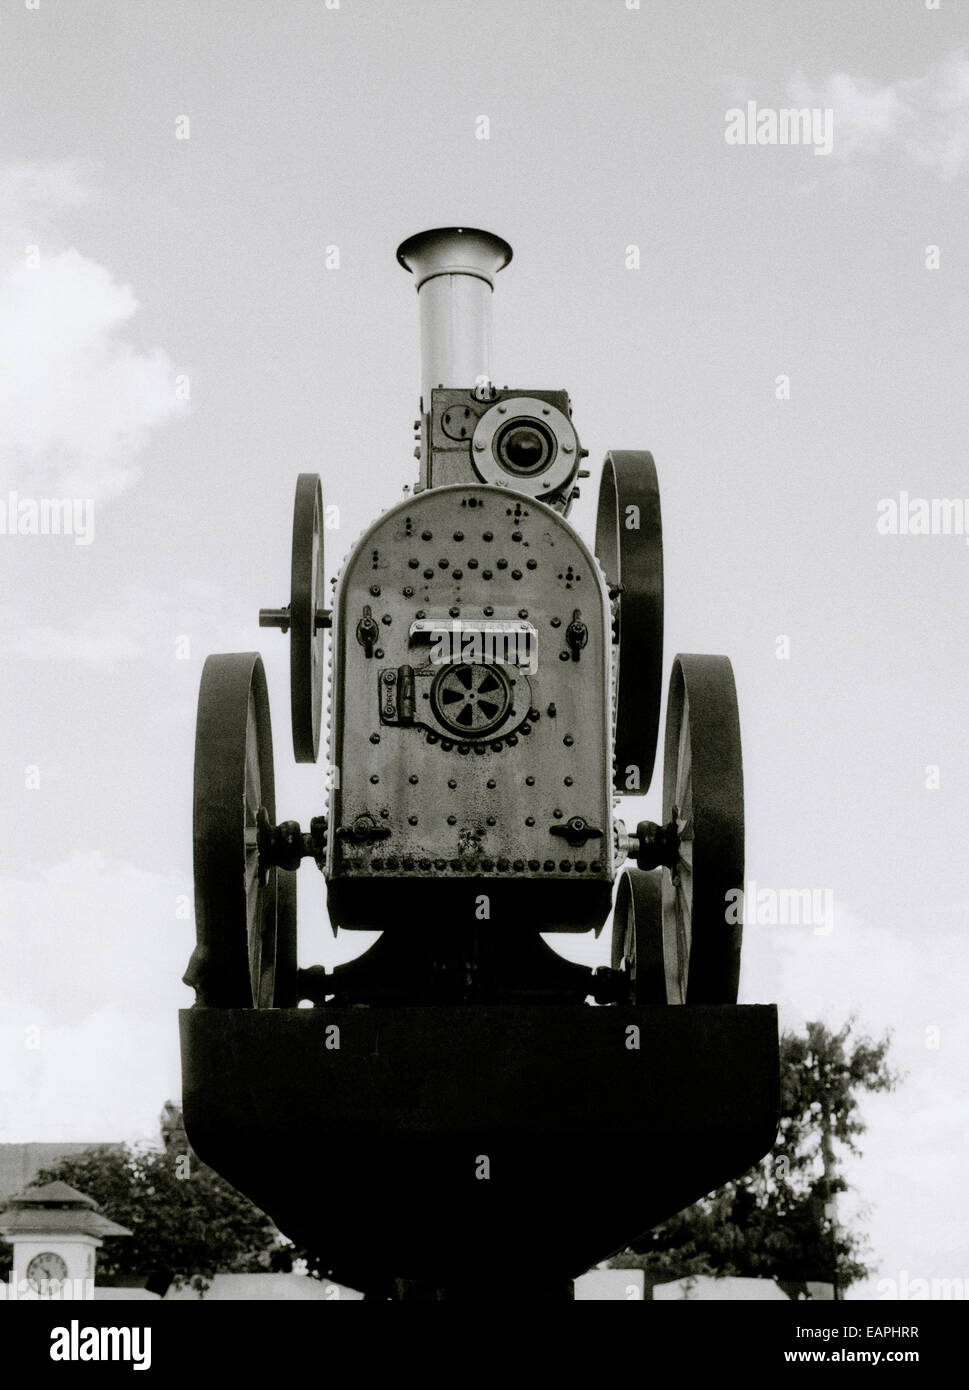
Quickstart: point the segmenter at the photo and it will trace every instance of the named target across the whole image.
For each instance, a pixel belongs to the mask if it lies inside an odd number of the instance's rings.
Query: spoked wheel
[[[277,988],[283,983],[277,972],[278,911],[278,869],[260,867],[257,837],[260,812],[275,824],[274,774],[268,693],[262,660],[258,653],[211,655],[204,664],[199,697],[195,753],[193,834],[197,946],[186,980],[199,990],[199,1002],[209,1006],[270,1008],[277,1004]],[[288,931],[285,895],[282,917],[284,939]]]
[[[744,879],[744,825],[742,756],[736,691],[730,659],[720,656],[678,655],[673,664],[668,701],[664,760],[663,821],[672,831],[673,854],[662,872],[662,906],[669,1003],[731,1004],[737,1001],[742,930],[738,907]]]
[[[620,877],[613,918],[611,968],[626,975],[628,984],[628,1002],[634,1004],[664,1004],[668,1003],[666,969],[664,951],[661,876],[657,871],[649,872],[627,868]]]
[[[645,795],[651,783],[657,745],[661,696],[663,637],[663,565],[661,511],[655,465],[651,454],[644,451],[612,451],[606,455],[598,498],[595,553],[606,575],[613,601],[613,654],[616,671],[614,789],[627,795]]]
[[[321,484],[318,473],[302,473],[298,476],[294,505],[291,568],[291,598],[288,608],[260,610],[260,626],[272,626],[290,632],[290,674],[292,731],[294,755],[297,762],[312,764],[318,757],[322,714],[322,694],[325,654],[323,631],[330,625],[330,613],[325,609],[324,520]]]

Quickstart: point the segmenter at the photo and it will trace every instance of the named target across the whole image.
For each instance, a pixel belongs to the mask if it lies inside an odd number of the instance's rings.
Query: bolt
[[[393,671],[388,671],[384,673],[383,679],[386,683],[391,684],[395,682],[397,678],[397,673]]]
[[[518,614],[519,618],[523,619],[527,619],[528,615],[528,610],[523,608],[518,610]]]
[[[574,450],[574,446],[570,443],[563,443],[562,448],[564,454],[572,453]]]
[[[474,443],[474,447],[475,451],[480,452],[484,451],[485,447],[484,442],[479,440]]]
[[[375,584],[370,586],[370,594],[374,596],[379,596],[381,592],[381,587]]]
[[[405,586],[402,591],[403,596],[408,598],[413,596],[414,591],[413,587],[409,586]]]

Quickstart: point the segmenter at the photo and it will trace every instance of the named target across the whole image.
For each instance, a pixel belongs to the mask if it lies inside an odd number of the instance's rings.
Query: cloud
[[[78,164],[66,160],[47,165],[19,163],[0,168],[0,404],[0,474],[7,485],[35,495],[82,496],[104,501],[131,486],[140,475],[135,460],[153,430],[185,409],[176,397],[173,366],[162,349],[142,353],[122,336],[139,308],[132,287],[117,283],[109,270],[67,244],[59,226],[64,218],[97,205],[97,195]]]
[[[797,72],[788,83],[788,97],[799,106],[830,108],[834,113],[834,153],[842,160],[873,156],[880,152],[900,152],[913,163],[929,169],[947,182],[957,177],[969,158],[969,54],[962,48],[951,53],[920,76],[881,86],[866,77],[838,71],[816,85]]]

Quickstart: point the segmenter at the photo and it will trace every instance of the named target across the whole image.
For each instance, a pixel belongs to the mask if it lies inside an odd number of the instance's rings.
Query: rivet
[[[531,786],[535,785],[535,780],[534,776],[530,775],[525,777],[525,781],[526,785]]]
[[[490,580],[492,577],[492,570],[482,570],[482,578],[485,580]]]
[[[530,570],[534,570],[537,566],[537,561],[534,559],[530,559],[526,561],[526,567]]]
[[[497,567],[499,570],[503,570],[507,568],[508,564],[507,560],[503,559],[499,559],[497,562]]]
[[[500,752],[504,746],[500,740],[494,740],[490,745],[493,751]]]
[[[569,872],[571,869],[571,865],[570,861],[563,860],[559,862],[559,867],[562,872]]]
[[[517,569],[512,571],[512,578],[519,581],[522,577],[522,571]]]
[[[439,870],[444,870],[447,866],[447,861],[443,859],[435,859],[434,864],[435,868]]]
[[[441,743],[442,751],[448,752],[452,750],[454,746],[453,741],[449,740],[442,740]]]
[[[402,863],[402,867],[406,870],[413,870],[414,866],[414,861],[412,857],[408,856],[403,858]]]
[[[531,730],[531,726],[527,723],[523,723],[520,728],[520,733],[526,736],[530,734]]]
[[[371,859],[371,867],[378,871],[383,869],[383,861],[382,857],[376,857]]]
[[[528,719],[534,722],[538,720],[540,716],[540,712],[537,708],[533,707],[528,710]]]
[[[506,871],[509,867],[509,860],[506,858],[499,858],[497,862],[497,867],[499,871]]]
[[[513,862],[514,871],[518,872],[522,872],[525,868],[525,864],[523,860],[518,859]]]
[[[448,784],[447,784],[449,788],[454,789],[457,787],[457,783],[456,779],[448,779]]]
[[[396,857],[392,856],[386,860],[386,865],[389,870],[396,870],[398,866],[398,861]]]
[[[419,868],[423,871],[428,871],[431,867],[431,863],[430,859],[423,858],[419,860]]]
[[[590,865],[590,870],[595,873],[601,872],[602,866],[601,861],[592,861]]]
[[[555,717],[557,713],[555,702],[551,702],[548,706],[547,710],[547,714],[551,717]]]
[[[462,743],[458,745],[458,750],[459,754],[466,755],[470,752],[470,747],[467,743]]]
[[[407,561],[410,568],[415,569],[419,567],[419,560],[416,558],[411,558]]]
[[[528,615],[528,610],[523,608],[523,609],[518,610],[518,614],[519,618],[523,619],[527,619]]]
[[[423,571],[423,577],[426,579],[430,579],[434,577],[434,571],[428,568]]]
[[[370,777],[370,781],[373,785],[379,783],[379,776],[375,774]]]
[[[490,605],[486,605],[483,610],[484,614],[487,616],[492,616],[494,612],[494,608]]]
[[[478,561],[474,558],[470,558],[467,563],[469,569],[474,570],[478,568]]]
[[[464,539],[464,533],[461,531],[454,531],[453,536],[454,540],[459,542]]]
[[[381,592],[380,586],[375,584],[370,586],[370,594],[374,596],[379,596]]]
[[[370,737],[370,742],[373,744],[378,744],[380,741],[380,735],[374,732]]]
[[[432,533],[429,531],[424,531],[421,538],[425,541],[430,541],[432,538]]]
[[[415,617],[418,619],[424,619],[426,616],[426,611],[421,609],[416,611]]]
[[[402,591],[403,596],[408,598],[413,596],[414,590],[412,586],[405,586]]]
[[[563,814],[562,810],[556,807],[553,811],[553,815],[556,819],[560,819]]]
[[[452,571],[452,575],[455,580],[461,580],[463,577],[463,573],[461,569],[456,569]]]
[[[489,789],[493,789],[497,786],[496,779],[492,778],[488,780],[486,785]]]
[[[550,624],[553,628],[557,628],[561,626],[561,618],[557,617],[553,617],[550,622]]]
[[[475,451],[480,452],[484,451],[485,445],[483,441],[476,441],[474,445]]]
[[[574,740],[573,736],[566,734],[563,739],[563,744],[570,747],[574,744]]]
[[[418,776],[416,774],[412,774],[409,778],[409,782],[413,785],[417,784],[419,780]]]
[[[548,859],[544,861],[543,867],[545,871],[554,871],[555,867],[555,860]]]
[[[447,569],[449,566],[449,562],[447,558],[441,558],[438,563],[441,569]]]
[[[572,786],[574,779],[570,776],[566,776],[564,779],[564,785],[568,786]]]
[[[493,826],[497,823],[496,817],[492,816],[488,816],[486,822],[488,825]]]
[[[530,816],[525,818],[525,822],[526,826],[534,826],[536,822],[534,817]]]
[[[563,650],[560,654],[560,660],[564,661],[568,661],[570,659],[570,655],[568,651]]]
[[[503,404],[499,404],[497,408],[498,413],[507,413],[507,406]]]
[[[389,614],[384,614],[382,617],[382,623],[385,625],[390,625],[392,622],[392,616]]]
[[[483,535],[483,541],[490,542],[493,538],[493,533],[487,530]]]
[[[408,817],[408,823],[413,826],[418,824],[418,817],[413,815]]]
[[[437,744],[439,736],[432,732],[427,732],[426,739],[429,744]]]
[[[518,739],[516,735],[512,734],[513,735],[509,735],[507,741],[510,746],[517,746]]]
[[[457,822],[457,818],[452,814],[447,817],[447,824],[451,825],[455,825]]]
[[[385,654],[384,649],[378,647],[375,649],[374,654],[375,658],[379,659],[383,659]]]
[[[576,861],[575,868],[577,872],[585,872],[588,867],[586,861],[580,861]]]
[[[550,406],[546,405],[542,407],[542,412],[545,416],[550,414]]]
[[[388,808],[382,808],[380,812],[381,818],[385,819],[389,818],[390,813]]]
[[[459,871],[463,868],[461,861],[458,859],[454,859],[450,862],[450,866],[453,871]]]
[[[511,538],[515,542],[520,542],[522,539],[522,533],[519,531],[514,531]]]
[[[481,864],[482,871],[491,872],[493,869],[493,861],[489,859],[482,859]]]
[[[528,866],[531,871],[534,872],[539,870],[541,866],[540,861],[536,859],[532,859],[528,861]]]

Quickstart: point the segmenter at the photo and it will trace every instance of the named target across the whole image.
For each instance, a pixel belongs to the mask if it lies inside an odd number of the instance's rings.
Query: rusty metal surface
[[[383,516],[357,545],[339,581],[335,613],[331,764],[337,769],[331,794],[328,869],[331,911],[342,925],[356,925],[340,885],[355,880],[382,901],[381,881],[433,880],[443,899],[445,882],[459,880],[470,908],[472,886],[487,893],[490,883],[536,881],[541,890],[531,895],[532,928],[585,929],[599,926],[609,907],[598,888],[613,881],[610,721],[610,628],[605,592],[595,559],[566,519],[543,504],[494,488],[453,486],[418,495]],[[488,636],[489,626],[523,638],[512,660],[479,662],[461,640]],[[436,646],[427,621],[438,623],[442,642]],[[375,915],[362,925],[394,926]]]
[[[337,1278],[364,1289],[396,1277],[446,1280],[504,1265],[523,1248],[540,1251],[546,1273],[571,1278],[759,1159],[773,1143],[778,1115],[777,1014],[772,1006],[686,1008],[468,1007],[253,1011],[198,1008],[181,1013],[185,1121],[199,1156],[265,1209],[293,1240],[317,1248]],[[635,1181],[616,1182],[619,1173],[635,1173]]]

